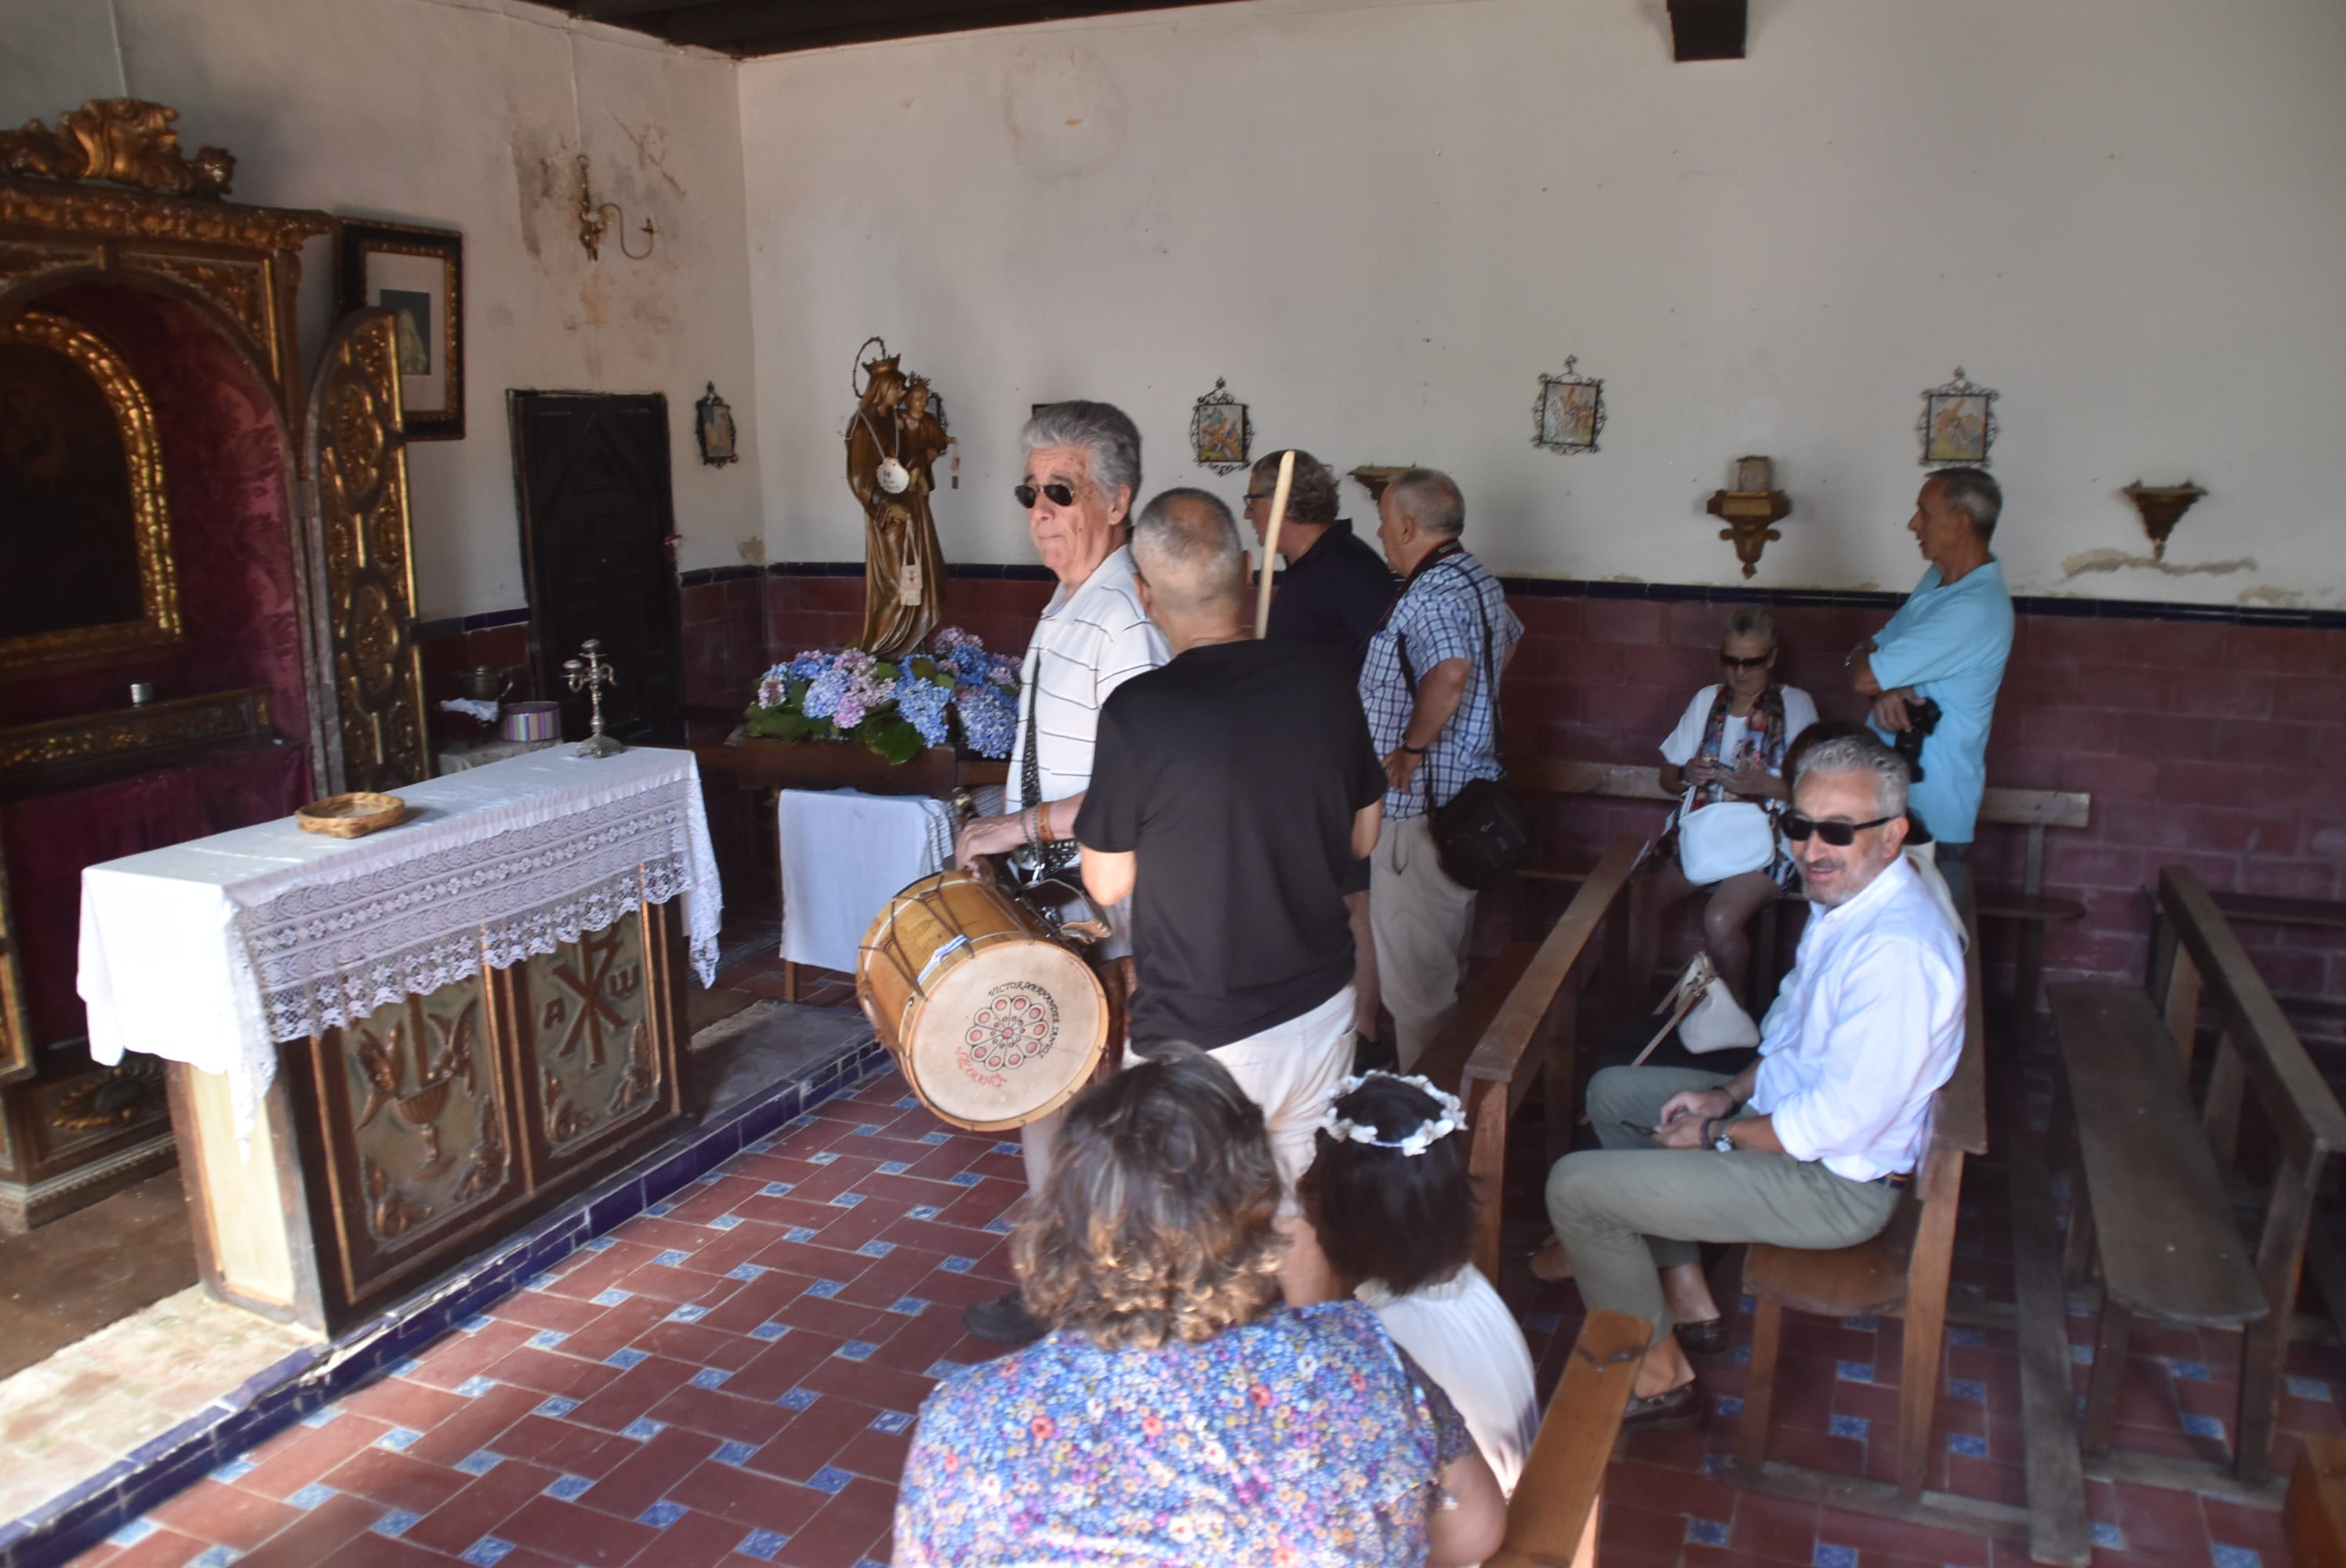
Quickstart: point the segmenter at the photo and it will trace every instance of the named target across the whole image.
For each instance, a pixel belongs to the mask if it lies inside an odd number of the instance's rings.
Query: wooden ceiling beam
[[[572,15],[647,32],[668,40],[750,56],[873,41],[1157,9],[1178,9],[1233,0],[557,0]]]

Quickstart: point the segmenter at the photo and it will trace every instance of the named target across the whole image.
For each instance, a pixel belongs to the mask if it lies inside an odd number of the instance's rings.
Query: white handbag
[[[1762,1033],[1720,980],[1706,952],[1698,952],[1691,959],[1671,992],[1655,1010],[1657,1014],[1668,1012],[1670,1017],[1640,1053],[1631,1065],[1641,1065],[1675,1027],[1686,1051],[1698,1054],[1759,1044]]]
[[[1724,801],[1681,814],[1678,824],[1679,860],[1687,881],[1700,888],[1742,873],[1766,869],[1776,857],[1775,827],[1768,812],[1759,805],[1739,801]]]

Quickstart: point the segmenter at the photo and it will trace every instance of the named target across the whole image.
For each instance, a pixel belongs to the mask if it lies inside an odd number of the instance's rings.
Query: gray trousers
[[[1730,1080],[1722,1074],[1667,1067],[1613,1067],[1596,1074],[1587,1089],[1586,1109],[1604,1148],[1568,1155],[1551,1172],[1545,1193],[1550,1220],[1566,1250],[1586,1305],[1647,1319],[1657,1342],[1672,1328],[1658,1270],[1698,1261],[1699,1243],[1764,1242],[1787,1247],[1832,1249],[1857,1244],[1877,1234],[1892,1217],[1899,1194],[1888,1184],[1853,1181],[1835,1175],[1821,1164],[1766,1151],[1661,1150],[1623,1124],[1655,1126],[1661,1106],[1680,1091],[1719,1089]]]

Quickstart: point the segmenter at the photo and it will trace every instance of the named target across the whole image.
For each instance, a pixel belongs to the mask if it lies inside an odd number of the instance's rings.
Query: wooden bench
[[[1498,1196],[1504,1191],[1509,1120],[1537,1078],[1542,1080],[1552,1154],[1567,1150],[1576,1111],[1576,1047],[1580,999],[1595,986],[1617,1003],[1626,949],[1626,893],[1642,840],[1627,835],[1616,839],[1584,881],[1561,919],[1538,944],[1515,944],[1471,988],[1453,1019],[1415,1065],[1419,1073],[1464,1099],[1469,1122],[1469,1164],[1479,1191],[1488,1196],[1480,1212],[1474,1260],[1487,1277],[1499,1278],[1502,1222]]]
[[[1650,1328],[1642,1319],[1596,1309],[1588,1314],[1546,1408],[1509,1507],[1504,1542],[1484,1568],[1594,1568],[1602,1487],[1626,1408],[1647,1346]]]
[[[2095,982],[2053,987],[2054,1014],[2078,1150],[2067,1259],[2072,1277],[2096,1264],[2105,1297],[2085,1418],[2084,1444],[2096,1473],[2191,1491],[2208,1485],[2210,1465],[2111,1450],[2116,1409],[2131,1318],[2244,1328],[2239,1400],[2230,1474],[2251,1486],[2270,1481],[2269,1461],[2294,1309],[2320,1186],[2331,1155],[2346,1145],[2346,1117],[2206,889],[2188,869],[2167,866],[2159,874],[2151,993]],[[2272,1169],[2253,1256],[2233,1214],[2231,1192],[2240,1114],[2251,1094],[2261,1115]],[[2211,1004],[2220,1032],[2203,1105],[2194,1108],[2188,1088],[2201,1003]]]
[[[1932,1456],[1954,1236],[1966,1158],[1985,1154],[1985,1026],[1975,940],[1966,955],[1967,993],[1964,1047],[1954,1074],[1933,1098],[1928,1147],[1917,1180],[1908,1186],[1889,1227],[1866,1243],[1834,1250],[1795,1249],[1754,1243],[1747,1250],[1742,1288],[1756,1298],[1754,1328],[1733,1481],[1760,1490],[1906,1520],[2025,1540],[2025,1512],[1925,1491]],[[1890,1486],[1766,1460],[1784,1311],[1789,1309],[1829,1317],[1895,1316],[1902,1320],[1896,1484]]]
[[[2021,828],[2025,834],[2023,886],[2017,890],[1977,889],[1977,919],[2017,921],[2021,927],[2014,974],[2015,1013],[2025,1037],[2032,1027],[2043,968],[2044,934],[2048,924],[2080,922],[2086,911],[2080,901],[2045,891],[2045,834],[2047,828],[2085,828],[2090,824],[2091,797],[2086,793],[1989,787],[1984,792],[1978,820],[1981,824]],[[1517,758],[1507,761],[1508,787],[1521,793],[1646,801],[1667,808],[1678,799],[1660,788],[1658,766],[1542,758]],[[1776,906],[1762,909],[1753,947],[1755,991],[1765,992],[1771,980],[1776,952]],[[1576,885],[1586,873],[1543,861],[1519,871],[1517,876],[1533,884]],[[1642,941],[1630,957],[1639,974],[1651,967],[1654,956]],[[1778,901],[1804,901],[1796,888]]]
[[[2284,1530],[2294,1568],[2346,1568],[2346,1440],[2315,1435],[2306,1435],[2288,1484],[2284,1507]]]

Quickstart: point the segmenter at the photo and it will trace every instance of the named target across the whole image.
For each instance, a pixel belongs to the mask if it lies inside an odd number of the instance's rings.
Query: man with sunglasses
[[[1872,728],[1921,759],[1912,798],[1914,812],[1933,842],[1935,862],[1950,884],[1959,887],[1984,788],[1984,755],[1996,697],[2013,639],[2015,620],[1999,562],[1989,547],[2003,505],[2000,486],[1987,473],[1969,467],[1936,472],[1923,484],[1909,527],[1929,565],[1916,587],[1881,632],[1851,654],[1847,661],[1855,690],[1873,699]]]
[[[963,829],[956,848],[956,865],[977,870],[987,856],[1008,853],[1033,871],[1073,877],[1079,854],[1074,832],[1092,772],[1100,707],[1123,682],[1168,661],[1168,645],[1140,603],[1128,542],[1128,514],[1140,482],[1140,435],[1129,417],[1110,404],[1077,401],[1050,404],[1033,415],[1022,433],[1026,472],[1013,494],[1026,512],[1035,549],[1059,582],[1030,639],[1022,673],[1018,721],[1003,815],[974,819]],[[967,1309],[964,1321],[972,1332],[996,1342],[1021,1343],[1040,1337],[1046,1327],[1027,1314],[1015,1290]],[[1031,1191],[1042,1187],[1060,1120],[1056,1112],[1020,1129]],[[1121,961],[1129,952],[1127,908],[1121,901],[1107,911],[1113,933],[1102,952]]]
[[[1546,1203],[1587,1305],[1647,1318],[1654,1336],[1633,1391],[1627,1420],[1640,1425],[1698,1420],[1702,1410],[1688,1355],[1717,1356],[1729,1349],[1729,1327],[1700,1271],[1698,1244],[1762,1241],[1787,1247],[1833,1249],[1858,1244],[1882,1230],[1925,1148],[1930,1099],[1953,1073],[1962,1049],[1966,985],[1958,931],[1905,856],[1907,766],[1871,735],[1822,740],[1803,756],[1783,828],[1812,907],[1795,963],[1766,1020],[1760,1060],[1737,1075],[1655,1066],[1606,1068],[1590,1082],[1586,1104],[1602,1148],[1566,1156],[1550,1173]]]

